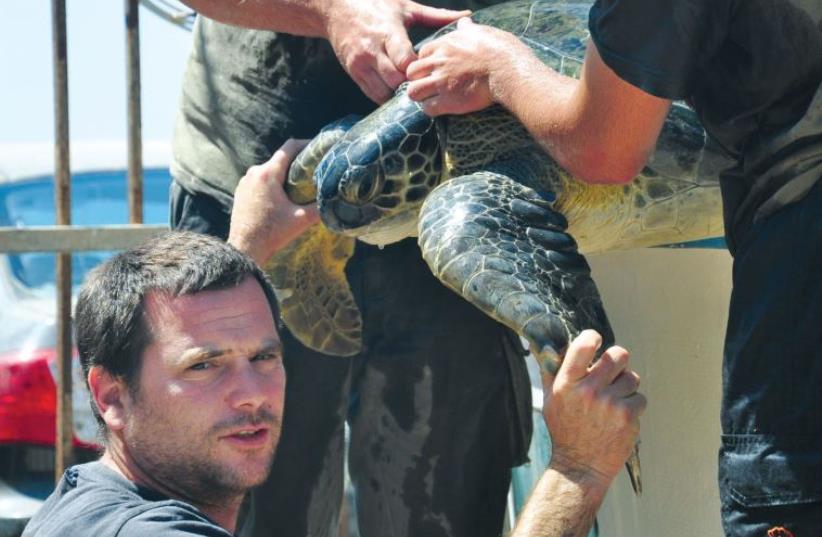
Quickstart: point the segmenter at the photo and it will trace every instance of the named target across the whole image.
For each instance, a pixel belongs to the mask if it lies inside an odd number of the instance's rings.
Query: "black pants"
[[[360,244],[345,270],[364,319],[364,351],[352,359],[326,356],[305,348],[287,332],[282,334],[287,380],[283,431],[270,479],[253,493],[254,536],[301,537],[335,535],[343,485],[344,422],[347,418],[350,426],[349,470],[356,489],[358,523],[364,537],[409,536],[500,536],[511,467],[523,461],[530,439],[531,417],[530,388],[518,338],[438,282],[426,267],[414,239],[380,249]],[[229,216],[213,198],[191,194],[174,183],[172,187],[172,227],[226,236]]]
[[[782,209],[754,227],[738,245],[733,267],[733,288],[725,350],[723,378],[722,443],[719,459],[719,474],[723,521],[726,533],[731,536],[822,536],[822,185],[818,184],[805,198]],[[791,533],[779,532],[779,526]]]

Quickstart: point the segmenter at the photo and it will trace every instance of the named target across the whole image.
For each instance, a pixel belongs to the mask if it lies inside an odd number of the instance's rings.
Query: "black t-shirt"
[[[196,508],[184,502],[170,499],[127,480],[100,462],[93,462],[88,464],[73,466],[66,471],[54,491],[31,520],[23,533],[24,537],[77,536],[108,537],[140,537],[151,536],[174,537],[194,536],[215,537],[231,537],[230,533],[217,525]]]
[[[754,221],[801,197],[822,174],[822,0],[598,0],[591,9],[589,23],[592,39],[605,63],[626,81],[654,95],[675,100],[684,99],[695,108],[709,134],[736,160],[738,166],[722,175],[726,228],[731,237],[743,233]]]

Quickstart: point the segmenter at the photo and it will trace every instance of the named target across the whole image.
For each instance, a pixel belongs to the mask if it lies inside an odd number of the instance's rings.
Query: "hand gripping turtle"
[[[603,350],[615,340],[589,267],[581,252],[590,253],[674,243],[722,235],[723,228],[717,171],[728,161],[709,143],[692,110],[676,102],[668,116],[656,150],[643,172],[628,185],[590,185],[574,179],[551,159],[512,116],[499,106],[464,116],[428,117],[400,86],[394,98],[364,119],[346,118],[326,127],[293,162],[285,189],[296,203],[318,202],[324,225],[317,225],[268,263],[284,322],[304,344],[325,353],[347,356],[360,351],[361,319],[344,274],[345,263],[352,253],[355,240],[384,245],[417,235],[422,254],[435,276],[478,308],[526,338],[541,367],[554,374],[569,341],[585,328],[594,328],[603,336]],[[520,0],[476,11],[473,20],[512,32],[532,48],[544,62],[562,74],[577,76],[585,49],[589,4],[542,0]],[[637,450],[627,463],[635,493],[642,492]],[[446,26],[431,39],[454,28]]]

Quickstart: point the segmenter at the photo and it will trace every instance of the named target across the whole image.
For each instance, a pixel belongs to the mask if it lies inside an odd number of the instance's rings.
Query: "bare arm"
[[[276,31],[311,37],[326,37],[325,5],[328,0],[181,0],[187,5],[204,16],[223,23],[252,29]]]
[[[544,374],[544,417],[551,433],[553,455],[550,465],[533,492],[511,537],[583,537],[587,535],[609,486],[627,459],[639,434],[639,419],[646,406],[645,397],[638,393],[639,377],[628,368],[629,352],[619,347],[608,348],[596,363],[591,364],[601,344],[601,336],[589,329],[578,336],[570,345],[556,379]]]
[[[182,0],[189,6],[205,16],[223,23],[249,28],[274,31],[309,37],[328,38],[343,67],[369,98],[379,103],[384,102],[405,79],[405,69],[416,56],[407,34],[407,28],[416,25],[439,27],[469,13],[434,8],[408,0]]]
[[[291,162],[305,145],[307,141],[289,140],[265,163],[250,168],[238,184],[234,194],[234,205],[232,210],[228,242],[251,257],[261,266],[274,254],[319,220],[319,215],[315,204],[302,206],[294,204],[289,200],[283,188],[283,184]]]
[[[561,75],[543,64],[527,47],[511,34],[464,20],[460,21],[459,30],[430,43],[420,51],[420,58],[409,66],[407,73],[412,82],[408,92],[411,97],[421,101],[429,114],[464,113],[481,109],[495,101],[512,112],[563,167],[577,177],[588,182],[607,183],[628,182],[641,170],[653,150],[671,101],[650,95],[620,79],[601,59],[593,42],[589,43],[580,80]]]
[[[549,467],[537,484],[522,514],[511,537],[584,537],[588,535],[596,517],[597,513],[605,494],[595,487],[591,487],[584,483],[580,483],[576,476],[565,471]]]

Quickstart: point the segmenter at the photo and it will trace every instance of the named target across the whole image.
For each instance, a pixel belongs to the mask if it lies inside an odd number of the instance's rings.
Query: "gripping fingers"
[[[566,353],[556,378],[572,382],[577,382],[585,378],[588,374],[588,369],[602,343],[602,338],[595,330],[585,330],[571,342]]]
[[[416,58],[412,45],[405,32],[399,32],[396,34],[388,37],[385,43],[386,54],[397,70],[401,72],[405,72],[411,62],[415,60]]]
[[[276,179],[281,185],[285,180],[287,170],[291,163],[296,157],[308,144],[311,140],[303,139],[292,139],[287,140],[272,156],[269,162],[273,165],[281,168],[286,171],[274,175]]]
[[[377,54],[375,70],[386,86],[393,92],[401,83],[405,81],[404,68],[402,71],[397,68],[388,55],[387,51],[378,55]]]
[[[436,62],[431,58],[422,58],[410,64],[405,72],[409,80],[414,81],[430,76],[436,66]]]
[[[431,77],[420,80],[416,80],[410,83],[407,90],[408,96],[412,99],[418,101],[423,101],[435,97],[439,93],[437,80]]]
[[[596,382],[600,386],[607,386],[614,382],[614,380],[626,370],[629,358],[629,352],[620,346],[612,346],[603,352],[599,360],[590,367],[590,377],[592,382]]]
[[[647,398],[641,393],[638,392],[622,399],[622,404],[628,409],[635,420],[638,420],[644,413],[647,407]]]
[[[640,376],[631,370],[625,370],[606,388],[606,391],[611,393],[616,397],[630,397],[638,391],[640,384]]]
[[[373,68],[368,68],[363,71],[357,82],[364,93],[371,99],[376,102],[381,104],[390,98],[394,91],[387,85],[379,74]]]
[[[470,10],[457,11],[441,8],[432,7],[414,2],[408,2],[407,7],[405,21],[406,27],[418,25],[433,27],[438,27],[443,26],[461,18],[470,16],[471,12]]]

